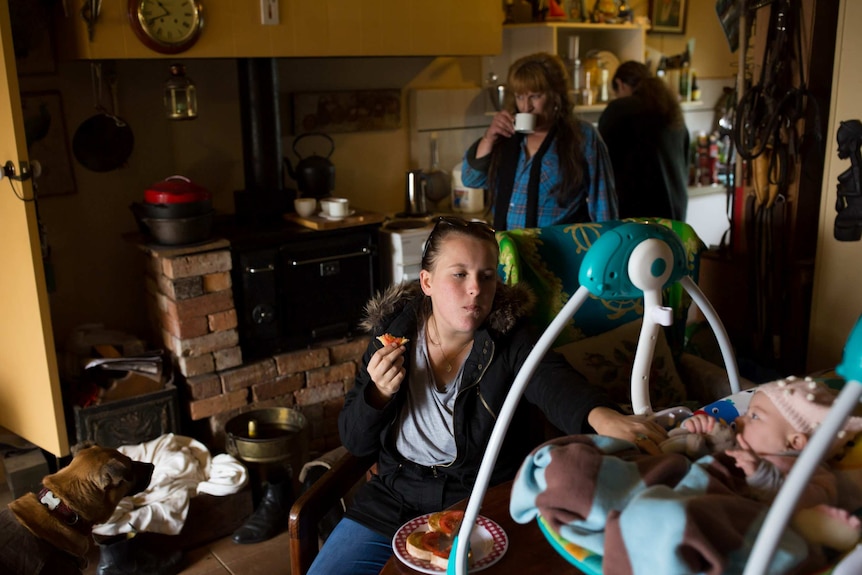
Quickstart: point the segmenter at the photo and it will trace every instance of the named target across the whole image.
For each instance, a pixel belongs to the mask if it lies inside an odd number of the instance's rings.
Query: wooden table
[[[541,532],[536,520],[525,525],[517,523],[511,518],[509,511],[509,503],[511,488],[511,481],[489,489],[483,501],[480,514],[497,522],[509,537],[509,547],[499,562],[481,571],[482,575],[505,574],[531,575],[564,574],[579,574],[583,573],[557,553]],[[415,570],[404,564],[393,554],[379,575],[413,575],[421,572]],[[466,508],[466,500],[453,507],[461,509]]]

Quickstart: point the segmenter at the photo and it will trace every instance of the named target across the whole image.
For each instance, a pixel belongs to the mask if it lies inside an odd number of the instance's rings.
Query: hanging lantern
[[[196,89],[194,84],[185,74],[185,67],[181,64],[177,63],[170,66],[170,76],[165,84],[164,95],[164,105],[167,118],[171,120],[189,120],[197,117],[197,108]]]

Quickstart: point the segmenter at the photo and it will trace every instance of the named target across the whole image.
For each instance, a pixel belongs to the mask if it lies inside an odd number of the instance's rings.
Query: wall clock
[[[131,27],[140,41],[149,48],[160,53],[175,54],[187,50],[198,40],[204,24],[203,8],[199,0],[128,0],[128,15]]]

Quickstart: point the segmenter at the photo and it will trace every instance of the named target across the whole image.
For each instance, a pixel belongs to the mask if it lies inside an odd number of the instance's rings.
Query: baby
[[[737,446],[723,451],[745,475],[753,497],[760,500],[771,500],[777,493],[790,469],[818,426],[827,415],[837,394],[822,382],[787,378],[759,386],[751,398],[747,411],[735,420]],[[794,524],[807,538],[837,549],[858,541],[862,525],[857,517],[833,506],[837,500],[836,478],[833,471],[826,465],[821,465],[811,478],[798,504]],[[833,456],[862,430],[862,417],[851,415],[835,439],[829,456]],[[710,434],[720,422],[710,415],[701,412],[685,420],[681,425],[691,433]]]

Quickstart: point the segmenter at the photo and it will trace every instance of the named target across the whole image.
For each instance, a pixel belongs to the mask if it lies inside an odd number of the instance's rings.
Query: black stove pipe
[[[282,214],[290,210],[295,192],[289,193],[284,188],[283,150],[280,130],[279,85],[276,58],[242,58],[237,60],[243,158],[244,164],[245,190],[235,192],[235,205],[237,218],[248,223],[258,223],[264,220],[278,221]]]

